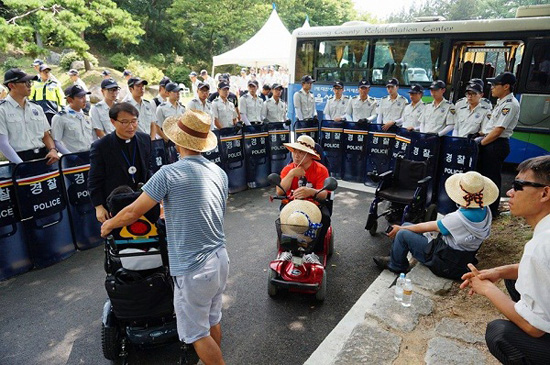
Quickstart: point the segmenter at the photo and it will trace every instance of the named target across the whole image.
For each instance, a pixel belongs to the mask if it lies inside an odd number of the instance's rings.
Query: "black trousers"
[[[496,184],[501,194],[501,173],[503,164],[510,151],[509,140],[508,138],[497,138],[495,141],[485,146],[479,146],[479,152],[477,166],[477,171],[491,180]],[[500,194],[494,203],[490,205],[491,212],[494,217],[498,216],[498,209],[500,201]]]
[[[487,327],[485,337],[487,345],[491,353],[503,364],[550,364],[550,334],[546,333],[542,337],[536,338],[529,335],[512,322],[508,320],[498,319],[489,323]],[[519,301],[520,295],[515,289],[515,280],[505,280],[506,287],[513,301]]]
[[[27,161],[37,159],[44,158],[48,152],[47,148],[43,146],[43,148],[23,151],[17,152],[18,156],[24,161]]]

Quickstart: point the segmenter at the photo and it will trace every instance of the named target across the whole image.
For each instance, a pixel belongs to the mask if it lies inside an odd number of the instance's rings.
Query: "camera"
[[[385,233],[388,234],[393,230],[393,226],[390,225],[386,228]]]

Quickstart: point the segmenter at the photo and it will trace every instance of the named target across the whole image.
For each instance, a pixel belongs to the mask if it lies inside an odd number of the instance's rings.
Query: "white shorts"
[[[210,335],[210,328],[216,325],[221,321],[222,295],[225,288],[228,275],[229,265],[229,259],[224,246],[211,255],[203,267],[191,273],[173,277],[174,285],[174,308],[176,313],[178,334],[181,341],[186,343],[191,344],[202,338]]]

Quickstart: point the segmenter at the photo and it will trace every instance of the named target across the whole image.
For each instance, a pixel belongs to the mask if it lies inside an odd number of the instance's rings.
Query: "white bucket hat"
[[[320,228],[320,224],[322,219],[322,214],[319,208],[312,202],[305,200],[294,200],[284,206],[280,213],[281,232],[290,235],[302,234],[314,238],[315,229]]]
[[[498,198],[499,192],[498,188],[494,182],[475,171],[468,171],[470,172],[454,174],[445,181],[445,189],[449,197],[455,202],[461,206],[469,208],[476,208],[490,205],[492,203]]]
[[[295,150],[299,150],[307,153],[312,155],[315,160],[320,160],[320,156],[317,153],[315,149],[315,141],[310,136],[306,135],[302,135],[297,138],[296,142],[292,143],[284,143],[284,146],[292,152]]]

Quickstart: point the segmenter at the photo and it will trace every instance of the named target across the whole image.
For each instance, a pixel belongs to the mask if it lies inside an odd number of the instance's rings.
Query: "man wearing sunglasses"
[[[482,124],[481,129],[481,134],[485,136],[480,140],[480,145],[478,157],[477,171],[491,179],[501,190],[501,172],[503,163],[510,151],[509,140],[518,122],[519,116],[520,106],[518,101],[512,93],[517,78],[510,72],[503,72],[494,78],[486,79],[491,85],[491,92],[498,100],[491,114],[491,117],[488,123]],[[500,199],[499,197],[490,207],[493,217],[497,217],[499,214],[498,210]]]
[[[47,157],[47,163],[51,164],[59,160],[58,152],[50,133],[50,126],[41,107],[27,100],[31,90],[31,82],[37,78],[33,75],[29,75],[17,68],[12,68],[5,73],[3,85],[8,88],[9,93],[6,99],[0,100],[0,150],[9,161],[15,163]]]
[[[523,217],[530,226],[534,227],[533,237],[525,246],[523,254],[519,263],[478,271],[473,265],[469,264],[471,272],[463,275],[461,288],[470,287],[470,295],[476,293],[487,297],[508,320],[498,319],[488,323],[485,337],[490,352],[501,362],[507,364],[547,364],[550,357],[550,278],[550,156],[540,156],[522,162],[518,167],[518,173],[512,187],[507,193],[510,198],[509,204],[511,213],[516,216]],[[494,283],[503,278],[510,297],[501,291]]]

